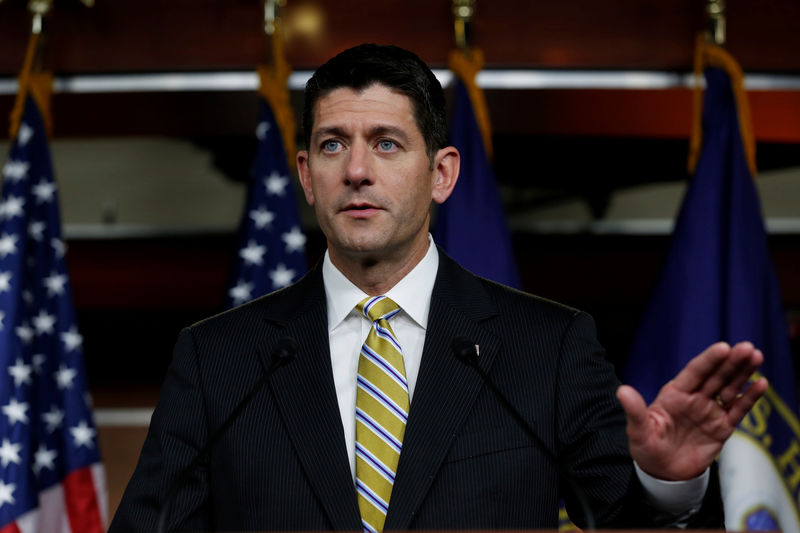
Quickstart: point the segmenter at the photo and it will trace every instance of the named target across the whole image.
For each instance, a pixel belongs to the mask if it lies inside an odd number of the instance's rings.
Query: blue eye
[[[324,142],[323,141],[322,147],[324,151],[329,152],[334,152],[339,148],[340,144],[340,142],[336,140],[328,140]]]
[[[381,140],[378,144],[379,148],[383,151],[388,151],[392,150],[395,146],[394,142],[390,140]]]

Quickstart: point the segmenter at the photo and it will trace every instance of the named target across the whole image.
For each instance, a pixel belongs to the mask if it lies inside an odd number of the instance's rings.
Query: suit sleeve
[[[174,484],[176,489],[166,522],[168,530],[197,531],[211,529],[211,523],[207,504],[209,496],[207,470],[202,463],[179,480],[181,474],[195,458],[207,439],[207,421],[195,346],[191,330],[187,329],[180,334],[156,409],[135,471],[126,489],[119,507],[110,527],[110,533],[155,531],[169,491]]]
[[[641,515],[641,506],[644,502],[641,487],[636,477],[628,449],[624,414],[615,396],[618,381],[611,364],[606,360],[604,351],[597,340],[593,320],[589,315],[577,312],[567,326],[560,342],[555,394],[559,453],[566,470],[578,486],[582,488],[594,515],[597,527],[605,528],[649,525]],[[584,522],[583,512],[576,496],[562,482],[562,489],[571,519],[580,525]]]

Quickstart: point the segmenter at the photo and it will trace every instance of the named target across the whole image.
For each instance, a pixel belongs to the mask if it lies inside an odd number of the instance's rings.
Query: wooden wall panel
[[[544,0],[535,2],[527,0],[477,1],[474,22],[475,42],[485,50],[488,66],[539,68],[626,68],[686,71],[691,65],[694,35],[704,27],[703,1],[697,0],[617,0],[613,2]],[[143,2],[132,0],[98,0],[91,10],[75,0],[58,0],[49,26],[52,67],[60,73],[235,69],[248,68],[264,59],[266,40],[261,31],[261,0],[171,0],[167,2]],[[289,0],[283,17],[293,28],[304,13],[317,13],[322,23],[310,36],[294,31],[289,37],[287,51],[291,64],[305,68],[317,66],[333,53],[360,42],[392,43],[411,48],[430,63],[443,66],[452,43],[451,0],[386,0],[379,2],[320,0]],[[794,0],[744,0],[727,3],[729,48],[747,71],[800,71],[800,31],[800,4]],[[3,52],[0,56],[0,75],[14,75],[21,63],[29,25],[24,0],[6,0],[0,7],[0,33]]]

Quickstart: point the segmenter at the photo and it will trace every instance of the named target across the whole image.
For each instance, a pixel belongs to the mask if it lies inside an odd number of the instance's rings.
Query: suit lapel
[[[483,383],[481,379],[473,370],[457,360],[450,346],[454,338],[462,335],[480,346],[480,366],[487,372],[500,349],[500,340],[480,324],[495,314],[494,307],[479,281],[456,264],[440,251],[440,265],[432,297],[425,342],[418,379],[412,403],[402,451],[384,530],[403,530],[409,528],[412,517],[424,499],[458,429],[467,417]]]
[[[316,268],[294,291],[301,294],[287,294],[283,300],[287,305],[269,305],[267,319],[280,327],[271,341],[273,345],[282,337],[289,337],[297,341],[298,349],[293,360],[275,373],[269,382],[293,446],[311,484],[334,529],[345,530],[361,530],[361,522],[344,440],[344,433],[332,376],[325,299],[320,268]],[[267,355],[271,350],[264,349]]]

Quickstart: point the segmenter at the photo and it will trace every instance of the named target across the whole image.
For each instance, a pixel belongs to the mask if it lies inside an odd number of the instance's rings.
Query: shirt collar
[[[438,252],[431,236],[429,234],[429,248],[422,260],[402,279],[385,294],[398,304],[404,312],[422,328],[426,329],[430,306],[430,302],[439,262]],[[339,326],[359,302],[368,296],[343,275],[331,262],[328,251],[326,251],[323,262],[322,271],[327,303],[328,321],[329,332]]]

